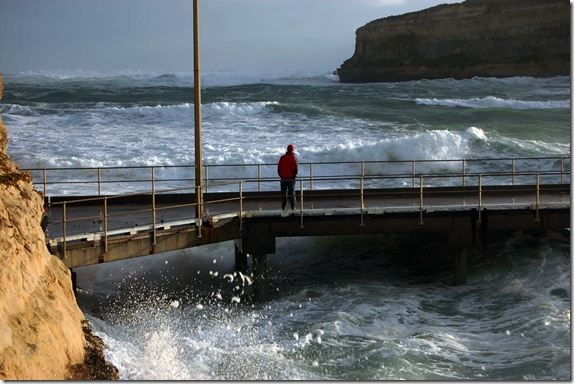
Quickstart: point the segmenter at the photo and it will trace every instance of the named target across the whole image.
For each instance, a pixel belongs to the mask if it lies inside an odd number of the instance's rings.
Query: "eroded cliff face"
[[[6,153],[8,139],[6,129],[0,119],[0,380],[60,380],[70,378],[91,378],[80,374],[91,346],[89,337],[85,337],[90,331],[76,302],[72,288],[70,272],[58,258],[50,254],[45,245],[45,237],[40,224],[43,213],[43,197],[33,189],[32,179],[30,173],[22,172]],[[0,74],[0,99],[3,91],[2,78]]]
[[[343,63],[337,71],[341,82],[380,82],[446,78],[499,77],[521,76],[546,77],[570,74],[570,5],[568,0],[468,0],[460,4],[441,5],[417,12],[375,20],[356,30],[356,43],[354,55]]]

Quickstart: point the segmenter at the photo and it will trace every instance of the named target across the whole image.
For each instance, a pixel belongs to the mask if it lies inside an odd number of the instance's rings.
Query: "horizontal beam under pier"
[[[67,242],[65,258],[63,252],[63,244],[50,245],[51,252],[58,255],[68,268],[119,260],[232,240],[240,240],[236,243],[245,254],[274,254],[276,248],[275,237],[326,236],[420,232],[440,232],[451,233],[461,225],[457,223],[458,217],[470,217],[470,210],[459,211],[441,211],[423,212],[421,226],[420,213],[415,211],[407,212],[386,212],[382,214],[367,214],[303,215],[303,221],[298,212],[286,217],[277,215],[245,217],[241,221],[237,218],[221,221],[210,226],[204,225],[199,236],[197,227],[193,225],[158,231],[155,244],[151,233],[108,237],[106,253],[103,236],[95,240],[86,239]],[[570,228],[570,212],[569,208],[527,209],[488,209],[488,231],[553,229]]]
[[[464,211],[449,212],[443,211],[423,212],[421,224],[419,212],[406,212],[377,215],[364,214],[362,218],[358,215],[304,216],[303,220],[304,226],[300,226],[301,220],[299,215],[274,219],[249,219],[252,221],[256,220],[269,226],[269,236],[275,237],[322,236],[339,235],[384,234],[418,232],[458,232],[461,220],[467,224],[470,217],[474,217],[479,220],[476,210],[466,210]],[[563,209],[541,209],[537,212],[533,209],[484,210],[480,213],[485,216],[488,211],[489,222],[488,227],[489,231],[510,230],[558,229],[570,227],[570,211],[567,207]]]

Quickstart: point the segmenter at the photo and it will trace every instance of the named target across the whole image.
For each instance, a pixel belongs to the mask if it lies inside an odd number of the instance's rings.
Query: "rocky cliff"
[[[50,254],[45,245],[45,237],[40,224],[43,213],[43,197],[33,189],[32,178],[29,173],[21,171],[5,152],[8,140],[6,129],[0,119],[0,380],[26,380],[103,379],[117,378],[117,369],[104,361],[101,340],[91,334],[91,330],[77,304],[72,290],[70,272],[58,258]],[[0,74],[0,99],[3,91],[2,78]]]
[[[570,74],[570,5],[568,0],[468,0],[458,4],[441,5],[417,12],[375,20],[358,29],[356,33],[356,43],[354,55],[343,63],[337,71],[341,82],[382,82],[445,78],[500,77],[522,76],[547,77]]]

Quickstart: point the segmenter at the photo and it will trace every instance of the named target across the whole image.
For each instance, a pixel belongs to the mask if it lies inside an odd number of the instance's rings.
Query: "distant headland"
[[[440,5],[417,12],[375,20],[357,29],[355,51],[352,57],[345,61],[337,71],[340,81],[351,83],[388,82],[447,78],[462,79],[476,77],[508,77],[517,76],[550,77],[570,74],[570,5],[568,0],[467,0],[461,3]]]

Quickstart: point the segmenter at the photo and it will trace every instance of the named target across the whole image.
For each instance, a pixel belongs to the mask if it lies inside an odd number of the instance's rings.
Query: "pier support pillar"
[[[236,270],[239,271],[240,266],[247,266],[246,254],[252,255],[253,259],[253,296],[254,302],[259,303],[266,301],[268,297],[267,280],[267,255],[276,253],[276,239],[269,235],[269,229],[267,225],[251,225],[247,231],[247,236],[241,239],[235,240]],[[237,256],[241,254],[245,256]]]
[[[254,302],[257,303],[265,302],[268,297],[268,290],[266,286],[267,270],[267,258],[265,254],[253,254],[253,288]]]
[[[453,285],[459,285],[467,283],[468,261],[468,247],[457,247],[455,251],[454,258],[454,268]]]
[[[235,242],[235,272],[239,273],[239,272],[245,275],[249,275],[249,267],[248,262],[247,253],[242,252],[242,251],[239,246]]]
[[[453,217],[453,230],[449,234],[449,244],[453,257],[453,277],[452,281],[453,285],[466,284],[469,265],[469,254],[476,241],[476,212],[471,212],[470,216]]]

